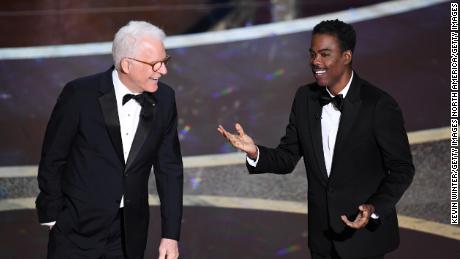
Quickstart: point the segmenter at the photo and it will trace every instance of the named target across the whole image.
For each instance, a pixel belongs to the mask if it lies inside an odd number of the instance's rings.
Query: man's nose
[[[311,60],[311,64],[315,66],[319,66],[320,64],[320,60],[318,56],[314,56],[316,57],[312,57]]]
[[[162,64],[162,65],[158,71],[156,71],[163,75],[166,75],[168,71],[167,70],[166,64]]]

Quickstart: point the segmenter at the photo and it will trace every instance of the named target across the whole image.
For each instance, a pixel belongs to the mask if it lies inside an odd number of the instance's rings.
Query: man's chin
[[[326,81],[320,80],[316,80],[317,85],[322,87],[326,87],[328,85]]]
[[[328,85],[328,83],[326,79],[327,78],[325,78],[321,76],[317,76],[315,75],[313,76],[315,80],[317,85],[324,87]]]
[[[146,87],[145,91],[148,92],[152,93],[157,91],[158,89],[158,85],[156,84],[154,85],[150,85]]]

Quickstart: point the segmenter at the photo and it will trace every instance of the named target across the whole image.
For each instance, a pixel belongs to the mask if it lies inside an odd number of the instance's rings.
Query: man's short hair
[[[353,27],[349,24],[343,22],[337,19],[335,20],[327,20],[323,21],[316,25],[313,29],[313,35],[318,34],[326,34],[334,36],[338,39],[341,51],[343,52],[350,49],[353,53],[356,43],[356,33]]]
[[[128,24],[119,29],[115,36],[112,47],[112,52],[114,64],[117,69],[121,68],[120,67],[120,63],[122,58],[129,57],[133,57],[138,46],[139,40],[145,37],[149,37],[163,41],[166,36],[163,30],[156,26],[144,21],[130,21]]]

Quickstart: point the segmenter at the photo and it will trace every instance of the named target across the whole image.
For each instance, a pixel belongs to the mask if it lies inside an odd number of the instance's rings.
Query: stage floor
[[[222,259],[241,259],[252,258],[275,259],[281,258],[292,259],[304,259],[309,258],[307,244],[307,216],[303,214],[255,210],[219,208],[193,207],[185,207],[184,211],[182,235],[180,245],[180,258],[187,259],[205,258]],[[34,210],[0,211],[0,228],[2,233],[0,237],[0,244],[1,258],[14,259],[38,259],[46,257],[48,229],[40,226],[36,223]],[[460,241],[432,234],[401,228],[401,244],[399,249],[384,258],[389,259],[415,258],[420,259],[438,259],[458,258],[460,254]],[[151,217],[150,222],[149,239],[145,254],[146,258],[156,258],[160,232],[159,215],[159,207],[153,206],[150,210]]]

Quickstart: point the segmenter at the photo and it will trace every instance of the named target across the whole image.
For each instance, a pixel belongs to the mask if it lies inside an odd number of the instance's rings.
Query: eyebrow
[[[325,49],[321,49],[317,52],[333,51],[330,49],[326,48]],[[309,52],[314,52],[310,47]]]

